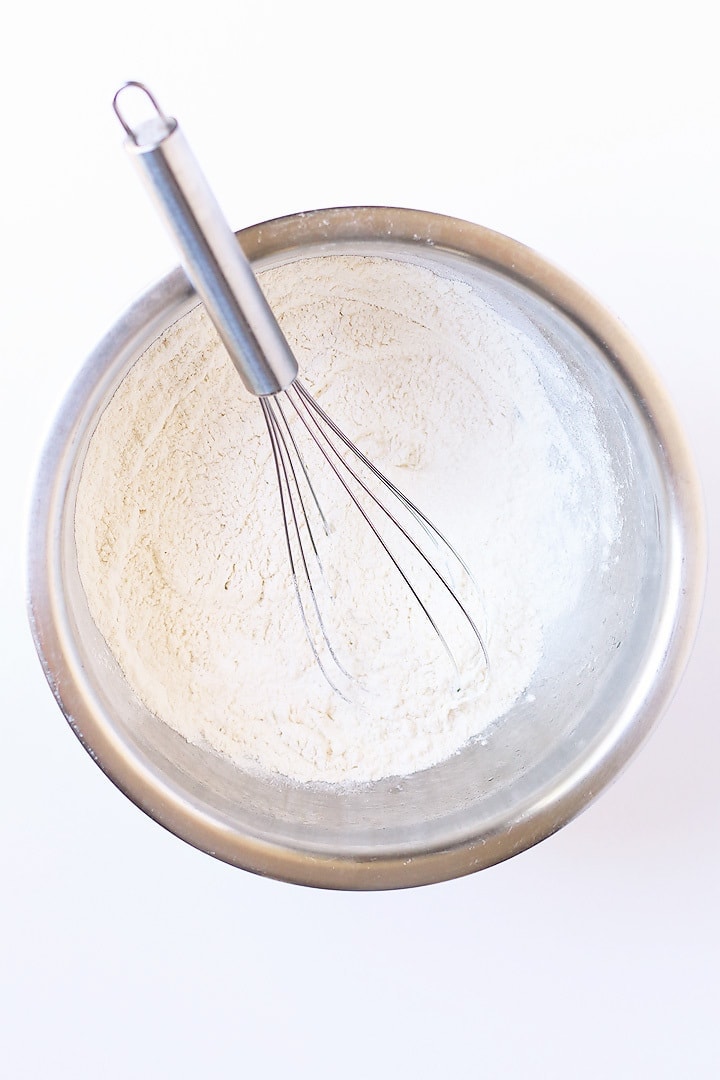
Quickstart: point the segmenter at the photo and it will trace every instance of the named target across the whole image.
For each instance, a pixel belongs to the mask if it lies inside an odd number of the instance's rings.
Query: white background
[[[307,1076],[330,1077],[710,1078],[720,1074],[718,844],[720,745],[717,704],[719,615],[717,422],[720,259],[717,51],[707,2],[501,3],[322,3],[125,0],[112,5],[40,1],[4,16],[2,48],[2,455],[4,512],[2,542],[2,850],[1,1074],[14,1078]],[[24,610],[25,517],[37,457],[62,395],[88,352],[128,302],[175,263],[175,256],[125,158],[109,101],[126,78],[145,79],[182,124],[235,227],[311,207],[356,203],[400,204],[467,217],[526,242],[581,281],[630,327],[663,378],[690,436],[707,494],[711,563],[703,624],[684,682],[659,728],[619,781],[577,821],[529,853],[468,879],[409,892],[351,895],[306,890],[253,877],[192,850],[154,824],[113,788],[76,742],[50,695],[32,648]]]

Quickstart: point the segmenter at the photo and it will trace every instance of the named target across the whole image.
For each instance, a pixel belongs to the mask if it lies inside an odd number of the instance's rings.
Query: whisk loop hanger
[[[200,297],[248,391],[258,397],[267,426],[277,478],[287,550],[302,623],[313,654],[329,685],[345,699],[355,699],[364,682],[348,670],[330,639],[323,607],[327,585],[319,552],[318,534],[332,531],[307,466],[308,447],[323,461],[399,574],[460,679],[459,653],[423,590],[405,566],[387,530],[422,570],[431,590],[444,598],[446,620],[449,606],[455,617],[449,621],[472,639],[475,655],[488,667],[488,653],[471,608],[480,607],[478,588],[460,555],[415,504],[373,464],[341,430],[298,379],[298,365],[236,237],[227,222],[175,119],[165,114],[146,85],[131,80],[118,89],[112,105],[127,135],[126,147],[135,160],[160,213],[179,248],[184,269]],[[131,125],[120,106],[120,97],[134,88],[153,108],[150,117]]]

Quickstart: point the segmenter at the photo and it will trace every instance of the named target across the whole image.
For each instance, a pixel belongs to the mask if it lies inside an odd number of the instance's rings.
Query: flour
[[[598,533],[610,544],[614,528],[612,510],[592,517],[581,494],[588,483],[605,488],[601,504],[612,507],[602,445],[589,405],[574,387],[574,408],[588,452],[581,454],[544,391],[535,362],[538,346],[489,308],[468,283],[414,264],[372,257],[328,256],[289,264],[261,274],[261,282],[298,359],[303,383],[371,459],[435,521],[465,558],[481,588],[489,670],[477,664],[460,695],[455,673],[393,567],[347,505],[334,506],[331,588],[340,594],[339,643],[371,670],[374,691],[360,709],[333,692],[318,669],[305,637],[290,577],[270,444],[260,406],[245,390],[201,307],[168,329],[133,366],[103,414],[90,444],[78,493],[76,523],[79,568],[92,616],[133,689],[148,708],[190,742],[210,747],[241,765],[305,782],[362,782],[413,772],[444,760],[502,716],[525,691],[542,656],[544,627],[571,601]],[[326,480],[313,477],[322,497]]]

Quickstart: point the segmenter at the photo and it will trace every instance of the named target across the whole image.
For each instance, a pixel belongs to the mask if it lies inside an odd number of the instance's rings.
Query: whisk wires
[[[332,688],[348,700],[356,697],[355,690],[364,688],[361,680],[350,674],[337,655],[322,612],[324,604],[331,601],[312,520],[316,513],[320,528],[326,535],[331,531],[299,443],[303,437],[314,447],[385,552],[437,639],[459,679],[461,675],[459,659],[422,590],[395,553],[382,527],[383,520],[407,545],[421,567],[440,585],[488,666],[488,652],[476,621],[457,589],[460,577],[477,597],[479,591],[464,560],[424,513],[348,438],[297,378],[285,391],[259,398],[267,425],[278,484],[284,531],[292,578],[305,632],[318,666]],[[411,531],[412,525],[418,526],[434,550],[432,559]],[[378,483],[375,491],[370,485],[371,479]]]

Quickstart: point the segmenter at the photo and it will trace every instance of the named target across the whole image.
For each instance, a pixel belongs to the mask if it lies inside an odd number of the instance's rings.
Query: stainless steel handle
[[[175,119],[164,114],[150,90],[141,83],[128,82],[118,90],[113,101],[113,107],[127,135],[126,146],[135,160],[163,218],[179,247],[184,268],[199,295],[247,389],[256,396],[275,394],[290,385],[298,374],[297,363],[237,239],[228,224]],[[127,90],[133,87],[141,91],[151,103],[154,114],[133,128],[120,110],[119,97]]]

